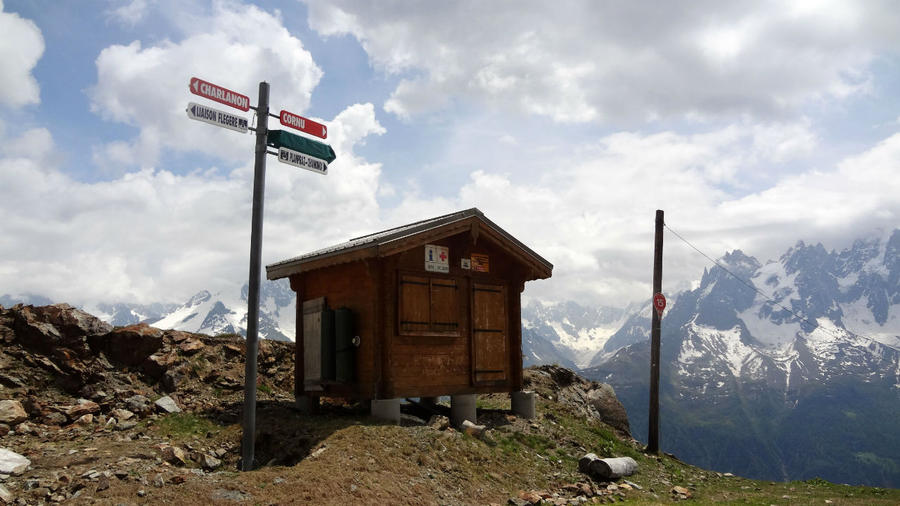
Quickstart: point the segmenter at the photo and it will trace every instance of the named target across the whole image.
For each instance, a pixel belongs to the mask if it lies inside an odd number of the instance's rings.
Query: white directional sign
[[[243,133],[248,132],[248,119],[206,106],[190,102],[186,111],[189,118]]]
[[[311,171],[323,175],[327,175],[328,165],[326,161],[292,150],[280,146],[278,153],[278,161]]]

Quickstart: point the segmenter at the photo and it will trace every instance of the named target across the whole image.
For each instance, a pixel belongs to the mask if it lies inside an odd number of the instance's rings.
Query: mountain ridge
[[[689,462],[765,479],[804,479],[819,476],[832,480],[891,486],[900,485],[900,432],[886,421],[900,418],[900,349],[897,345],[900,291],[898,287],[900,230],[895,230],[888,239],[860,240],[841,252],[827,251],[821,246],[799,242],[776,261],[763,264],[741,252],[732,251],[704,273],[699,288],[681,293],[662,320],[661,379],[662,441]],[[604,362],[584,371],[587,377],[612,383],[625,406],[638,437],[646,432],[649,342],[643,339],[618,350]],[[848,329],[878,330],[866,336]]]

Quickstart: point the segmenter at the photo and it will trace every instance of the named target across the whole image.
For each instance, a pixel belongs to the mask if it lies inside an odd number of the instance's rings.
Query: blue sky
[[[187,91],[193,75],[254,97],[259,80],[271,83],[271,104],[326,123],[338,158],[324,178],[269,160],[263,257],[269,263],[376,230],[475,206],[555,264],[553,279],[529,284],[526,296],[549,301],[572,300],[621,306],[649,295],[653,211],[664,208],[668,224],[713,256],[738,248],[764,261],[776,257],[799,239],[841,249],[860,236],[885,234],[900,223],[900,56],[900,12],[892,2],[630,2],[619,4],[583,1],[545,2],[185,2],[153,0],[67,2],[5,0],[0,17],[0,213],[0,293],[44,295],[82,305],[105,301],[182,301],[201,289],[232,290],[245,281],[248,250],[253,137],[189,120],[183,112],[189,101],[204,102]],[[664,284],[669,291],[686,287],[702,273],[706,260],[668,235]]]

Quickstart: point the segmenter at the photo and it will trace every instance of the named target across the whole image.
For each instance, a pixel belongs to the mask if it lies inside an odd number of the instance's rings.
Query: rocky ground
[[[694,468],[670,456],[647,456],[630,436],[626,414],[608,385],[589,382],[562,368],[550,366],[529,369],[524,377],[528,388],[538,392],[538,417],[528,421],[512,415],[506,395],[479,396],[478,427],[460,430],[448,426],[446,405],[431,411],[413,404],[404,405],[403,425],[384,425],[368,417],[366,406],[326,398],[319,415],[296,413],[293,404],[293,343],[260,342],[255,470],[239,473],[245,341],[238,336],[205,336],[138,325],[116,329],[70,305],[0,307],[0,504],[129,504],[133,503],[214,504],[540,504],[572,504],[635,501],[652,503],[691,500],[731,502],[756,498],[760,503],[817,503],[892,504],[900,502],[900,492],[836,486],[825,483],[761,483]],[[604,482],[579,472],[578,459],[590,452],[602,457],[632,457],[639,465],[636,475]]]

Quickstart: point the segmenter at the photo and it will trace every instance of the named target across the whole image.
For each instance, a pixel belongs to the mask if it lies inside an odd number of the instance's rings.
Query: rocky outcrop
[[[117,329],[102,335],[93,336],[90,340],[91,348],[96,352],[103,352],[111,362],[128,366],[139,366],[152,355],[162,348],[164,331],[144,324],[138,324]]]
[[[76,356],[84,356],[90,354],[87,344],[87,339],[93,336],[107,334],[112,330],[112,326],[81,310],[66,304],[55,304],[48,306],[15,306],[8,311],[3,321],[12,323],[12,330],[16,340],[29,348],[46,354],[64,348]]]
[[[597,410],[600,418],[609,425],[625,433],[630,433],[630,428],[627,413],[624,407],[618,399],[612,386],[605,383],[591,383],[596,386],[588,391],[586,395],[587,400],[592,407]]]
[[[216,388],[236,393],[243,387],[244,341],[240,336],[213,337],[172,330],[161,330],[142,323],[116,329],[87,313],[66,304],[49,306],[18,305],[11,308],[0,307],[0,339],[4,344],[0,349],[0,384],[3,394],[0,398],[0,424],[10,428],[25,421],[54,426],[66,426],[80,420],[81,424],[88,420],[121,423],[135,423],[131,419],[149,416],[158,411],[169,412],[218,404],[211,396]],[[259,348],[260,376],[271,384],[289,392],[292,385],[293,344],[262,342]]]
[[[524,377],[525,388],[535,391],[546,398],[570,405],[585,416],[594,417],[599,419],[623,435],[630,437],[630,430],[626,410],[618,400],[612,387],[608,384],[590,381],[579,376],[569,369],[553,365],[533,366],[525,370]]]
[[[58,503],[106,491],[120,481],[141,480],[156,473],[153,486],[179,484],[199,472],[235,466],[239,457],[236,444],[221,440],[213,444],[207,428],[207,440],[191,439],[182,445],[154,443],[157,453],[144,448],[157,421],[181,411],[188,427],[197,420],[219,419],[228,424],[239,418],[242,396],[245,344],[241,336],[215,337],[134,325],[115,329],[98,319],[65,303],[42,307],[19,305],[9,308],[0,307],[0,435],[4,448],[0,448],[0,503],[39,504]],[[293,403],[293,343],[260,343],[259,386],[259,402]],[[106,463],[106,469],[90,466],[97,458],[105,458],[124,444],[133,444],[134,452]],[[68,451],[41,451],[34,448],[57,448],[57,444],[70,445]],[[147,496],[146,489],[140,489],[137,497]]]

